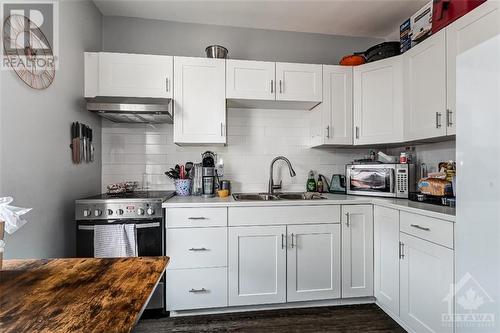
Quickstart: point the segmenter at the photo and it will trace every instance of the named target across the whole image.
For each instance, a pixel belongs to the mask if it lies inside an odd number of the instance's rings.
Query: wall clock
[[[26,17],[21,15],[11,15],[6,18],[3,27],[3,40],[4,56],[19,78],[26,84],[34,89],[42,90],[48,88],[54,80],[55,76],[55,59],[52,48],[46,37],[37,25]]]

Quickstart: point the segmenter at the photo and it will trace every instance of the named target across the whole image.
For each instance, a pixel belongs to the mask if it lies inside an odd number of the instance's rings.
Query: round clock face
[[[32,88],[41,90],[49,87],[53,82],[55,75],[55,60],[51,46],[47,39],[39,27],[27,18],[21,15],[11,15],[4,21],[3,34],[4,61],[7,61],[22,81]]]

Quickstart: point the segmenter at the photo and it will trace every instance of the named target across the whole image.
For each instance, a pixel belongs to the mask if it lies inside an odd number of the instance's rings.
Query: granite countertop
[[[436,218],[447,220],[453,222],[455,221],[455,208],[434,205],[426,203],[416,202],[405,199],[382,198],[365,196],[355,196],[349,195],[324,193],[323,196],[327,198],[322,200],[307,200],[253,201],[236,201],[230,196],[226,198],[205,198],[198,196],[189,196],[187,197],[175,196],[163,203],[162,207],[167,208],[220,207],[249,207],[272,206],[301,206],[326,205],[371,204],[400,210]]]
[[[0,327],[3,332],[131,332],[137,322],[168,264],[169,257],[136,257],[134,258],[111,258],[101,259],[97,258],[22,260],[5,260],[0,275]]]

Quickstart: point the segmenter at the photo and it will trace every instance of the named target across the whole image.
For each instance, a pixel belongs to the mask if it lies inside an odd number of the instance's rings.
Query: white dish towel
[[[95,225],[94,234],[94,257],[99,258],[122,257],[137,257],[136,232],[135,224],[111,224],[109,225]]]

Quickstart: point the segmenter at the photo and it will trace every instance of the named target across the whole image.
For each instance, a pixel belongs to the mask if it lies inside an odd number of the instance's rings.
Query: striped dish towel
[[[135,224],[111,224],[109,225],[95,225],[94,234],[94,257],[98,258],[121,257],[137,257],[136,232]]]

